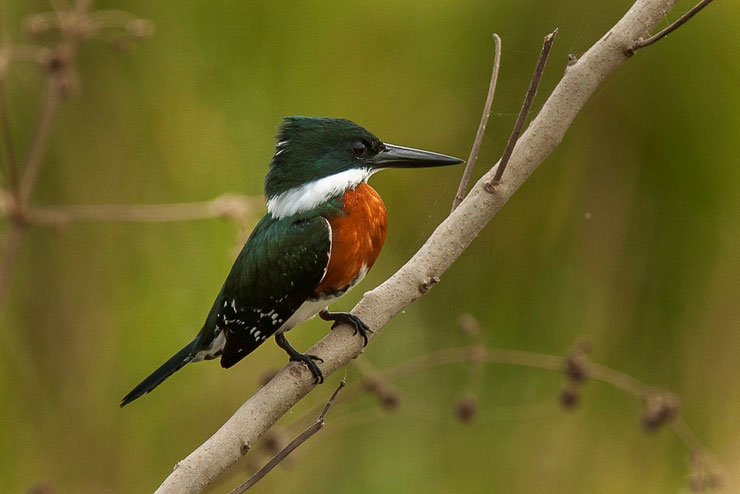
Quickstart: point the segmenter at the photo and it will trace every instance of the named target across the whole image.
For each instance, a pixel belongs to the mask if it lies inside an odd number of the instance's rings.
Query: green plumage
[[[454,157],[383,143],[371,133],[350,121],[342,119],[306,117],[286,117],[277,136],[279,142],[264,183],[269,211],[256,226],[235,262],[208,314],[201,330],[193,341],[168,360],[124,397],[121,407],[152,390],[169,376],[191,361],[212,359],[220,356],[222,367],[230,367],[247,355],[276,332],[289,329],[326,307],[324,300],[317,301],[315,293],[329,263],[332,233],[328,219],[344,214],[340,198],[346,189],[354,187],[379,169],[453,165],[462,161]],[[319,383],[324,377],[310,356],[297,352],[281,334],[275,338],[293,360],[304,361]],[[323,316],[353,324],[366,340],[367,326],[354,316],[343,312]]]
[[[241,324],[226,324],[226,342],[220,364],[227,369],[248,354],[279,329],[306,300],[314,297],[314,291],[322,279],[328,262],[331,243],[329,225],[326,219],[317,212],[314,211],[276,220],[269,214],[262,219],[237,259],[213,308],[230,306],[232,299],[236,307],[236,319]],[[258,330],[260,336],[254,337]],[[210,327],[204,327],[205,333]]]
[[[330,201],[316,209],[277,220],[270,214],[265,215],[255,228],[236,260],[211,309],[201,330],[195,339],[143,381],[122,400],[121,407],[150,391],[190,361],[221,356],[221,364],[225,369],[238,362],[276,332],[307,299],[311,298],[323,275],[328,262],[331,243],[328,223],[324,216],[341,214],[341,208],[337,201]],[[213,346],[216,338],[222,330],[226,340],[222,350]]]
[[[356,142],[366,142],[370,152],[378,152],[384,145],[375,135],[358,125],[346,119],[292,116],[284,118],[277,136],[277,150],[265,179],[265,194],[268,199],[276,195],[309,182],[357,167],[367,167],[353,151],[352,144]]]

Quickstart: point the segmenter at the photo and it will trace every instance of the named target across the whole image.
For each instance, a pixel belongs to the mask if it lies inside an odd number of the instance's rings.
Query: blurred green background
[[[740,213],[740,92],[740,3],[718,1],[666,40],[638,54],[610,77],[591,99],[558,148],[428,295],[397,317],[364,354],[379,370],[440,349],[470,344],[456,323],[462,313],[474,314],[483,329],[481,340],[488,346],[564,354],[579,336],[591,336],[595,360],[680,395],[684,417],[726,469],[725,492],[740,492]],[[569,53],[581,54],[624,14],[632,1],[452,1],[433,4],[382,0],[353,2],[113,0],[96,2],[98,8],[123,9],[155,22],[156,34],[122,54],[99,42],[86,42],[79,56],[80,92],[61,107],[35,197],[37,204],[152,203],[208,200],[227,192],[260,195],[277,125],[284,114],[339,116],[354,120],[391,142],[467,157],[477,127],[490,75],[493,31],[502,35],[504,48],[499,87],[478,166],[478,176],[501,154],[522,99],[544,35],[556,27],[561,28],[533,111],[539,108],[562,74]],[[42,484],[60,493],[123,493],[152,491],[181,459],[217,429],[257,388],[260,374],[285,364],[285,354],[271,342],[227,373],[216,363],[187,366],[154,392],[121,411],[119,398],[196,333],[236,253],[236,228],[225,219],[161,224],[78,224],[59,232],[37,227],[26,236],[0,326],[0,491],[17,493]],[[332,410],[327,427],[256,487],[256,492],[354,492],[672,493],[684,490],[690,469],[688,451],[668,428],[646,435],[639,426],[640,401],[604,384],[587,383],[578,409],[564,412],[557,402],[564,376],[549,372],[487,365],[476,420],[465,425],[454,417],[454,405],[468,387],[468,368],[453,364],[399,380],[400,407],[381,413],[369,395]],[[409,258],[449,210],[461,169],[384,172],[372,180],[389,207],[390,235],[378,263],[359,288],[333,307],[346,310]],[[43,77],[34,66],[16,65],[5,77],[15,147],[26,151],[43,89]],[[50,7],[44,0],[4,1],[4,42],[26,42],[21,19]],[[266,450],[257,448],[229,471],[208,492],[225,492],[245,479]],[[339,376],[335,376],[287,415],[277,426],[283,429],[328,398]],[[291,335],[296,348],[307,348],[327,331],[327,324],[313,320]],[[682,0],[669,20],[693,4]]]

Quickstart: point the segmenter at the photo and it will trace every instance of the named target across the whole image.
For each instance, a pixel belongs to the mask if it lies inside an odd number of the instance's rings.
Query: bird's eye
[[[352,150],[355,156],[359,158],[361,158],[365,156],[368,150],[368,148],[367,144],[363,141],[355,141],[352,146]]]

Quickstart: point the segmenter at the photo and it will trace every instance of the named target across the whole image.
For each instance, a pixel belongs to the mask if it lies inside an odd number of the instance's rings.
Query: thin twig
[[[47,147],[52,124],[58,108],[65,95],[65,89],[64,84],[60,77],[61,69],[49,67],[48,72],[45,98],[42,104],[36,128],[31,142],[18,187],[18,199],[19,207],[23,208],[27,206],[36,183]],[[64,53],[65,59],[64,64],[70,66],[74,63],[80,40],[76,35],[62,25],[62,31],[63,39],[56,49],[60,53]],[[78,17],[85,17],[92,5],[92,0],[77,0],[72,10]]]
[[[342,380],[325,405],[317,420],[307,428],[285,447],[279,452],[266,464],[245,482],[230,492],[230,494],[242,494],[257,483],[263,478],[292,452],[299,446],[324,427],[325,423],[325,418],[329,410],[338,394],[344,387],[346,382]]]
[[[13,190],[17,185],[17,163],[13,145],[7,106],[7,101],[4,80],[0,78],[0,139],[2,143],[4,157],[6,162],[7,182],[8,186]]]
[[[53,119],[62,97],[62,89],[55,73],[50,73],[47,78],[46,93],[22,173],[12,192],[14,196],[14,206],[21,217],[27,205],[36,182],[47,146]],[[0,265],[0,315],[4,306],[19,248],[27,226],[16,218],[9,229],[9,236],[3,250],[3,259]],[[75,42],[70,45],[70,53],[74,54]]]
[[[9,187],[14,190],[17,184],[17,163],[14,150],[7,107],[7,101],[3,74],[0,74],[0,140],[3,150],[7,171],[7,182]],[[2,51],[2,47],[4,43],[4,32],[3,28],[4,18],[4,3],[0,0],[0,51]]]
[[[52,0],[52,5],[59,20],[62,39],[52,50],[42,49],[34,53],[34,47],[14,47],[15,51],[6,51],[8,57],[17,51],[24,57],[45,63],[46,71],[46,91],[34,132],[21,170],[13,149],[4,88],[0,79],[0,138],[8,168],[8,197],[0,197],[0,212],[9,217],[10,225],[0,264],[0,314],[3,307],[20,245],[26,230],[32,223],[32,212],[38,214],[38,222],[62,221],[77,214],[81,215],[79,221],[85,221],[86,215],[93,216],[101,211],[93,213],[85,209],[71,210],[67,216],[63,214],[55,216],[52,210],[33,211],[30,205],[32,194],[37,182],[47,149],[53,121],[60,104],[70,89],[70,78],[82,36],[74,22],[70,23],[64,22],[60,6]],[[87,21],[89,11],[93,4],[93,0],[77,0],[65,14]],[[55,54],[52,58],[40,56],[46,52]],[[224,208],[223,215],[235,214]],[[0,31],[2,22],[0,11]],[[115,212],[107,209],[108,214]]]
[[[631,48],[627,49],[627,53],[630,55],[634,54],[639,49],[648,46],[662,39],[685,23],[705,7],[710,4],[713,0],[703,0],[700,2],[678,19],[667,27],[656,34],[646,39],[639,38]]]
[[[494,33],[493,37],[495,48],[493,67],[488,92],[481,119],[473,145],[457,191],[450,211],[454,211],[464,198],[467,192],[468,183],[477,159],[490,114],[495,93],[500,66],[501,52],[501,39],[498,34]]]
[[[391,383],[420,372],[453,364],[480,363],[515,366],[565,372],[567,357],[526,351],[501,349],[489,349],[476,344],[471,346],[443,349],[399,364],[386,370],[375,372],[374,377],[386,383]],[[610,385],[642,400],[656,389],[619,370],[595,363],[588,360],[588,379]],[[697,436],[681,416],[678,415],[667,424],[691,453],[706,450]],[[344,403],[363,393],[362,382],[350,384],[340,400]]]
[[[25,219],[29,224],[44,225],[56,227],[79,222],[171,222],[226,217],[233,219],[243,218],[259,210],[263,202],[263,198],[238,195],[223,195],[212,200],[200,202],[161,204],[114,204],[57,206],[29,208],[25,214]]]
[[[499,349],[491,349],[476,344],[469,346],[445,349],[415,358],[385,370],[372,370],[372,378],[384,386],[389,386],[394,382],[417,373],[454,364],[471,364],[478,367],[474,380],[479,380],[483,364],[507,365],[548,370],[564,373],[568,376],[568,357],[526,351]],[[644,402],[646,398],[658,390],[621,371],[586,360],[584,367],[587,379],[608,384],[627,393]],[[713,473],[721,479],[720,462],[705,447],[681,415],[677,414],[671,417],[667,417],[659,425],[668,426],[693,457],[699,456],[713,467]],[[360,412],[340,414],[328,433],[332,434],[365,424],[371,420],[381,418],[386,415],[382,409],[373,407]],[[366,387],[363,380],[349,385],[336,404],[346,403],[371,390]],[[475,397],[478,383],[473,383],[468,395]],[[314,408],[305,415],[309,416],[318,414],[318,408]],[[293,426],[303,421],[299,419]],[[368,367],[372,368],[371,363],[366,363]]]
[[[13,271],[13,267],[16,261],[25,231],[24,227],[18,224],[11,224],[9,228],[4,242],[2,259],[0,262],[0,314],[2,314],[3,307],[8,293]]]
[[[554,31],[546,36],[544,40],[537,64],[522,106],[496,172],[491,187],[499,183],[508,163],[521,132],[536,94],[550,52],[556,35],[558,31],[556,28]]]
[[[27,205],[32,192],[38,178],[43,158],[47,149],[47,145],[53,120],[62,98],[62,89],[55,77],[50,76],[47,83],[46,93],[35,132],[30,145],[29,151],[20,181],[18,191],[18,200],[21,206]]]

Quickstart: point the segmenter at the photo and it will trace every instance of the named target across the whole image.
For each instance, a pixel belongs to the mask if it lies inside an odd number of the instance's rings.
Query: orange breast
[[[387,231],[387,220],[385,204],[375,190],[364,182],[354,189],[346,191],[342,198],[344,215],[329,219],[332,232],[332,239],[330,259],[324,278],[316,289],[316,295],[329,295],[346,290],[373,265],[383,246]]]

